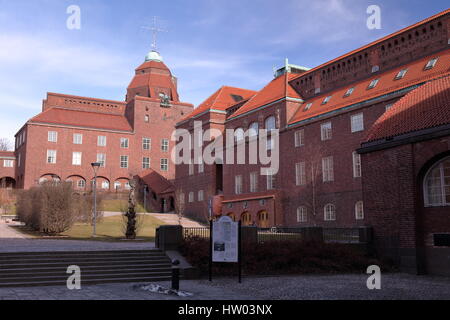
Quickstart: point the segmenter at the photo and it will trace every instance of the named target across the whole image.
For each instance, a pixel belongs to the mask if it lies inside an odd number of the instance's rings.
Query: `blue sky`
[[[179,79],[179,92],[182,100],[198,105],[223,84],[258,90],[272,79],[272,67],[281,66],[286,57],[294,64],[313,67],[448,8],[448,0],[424,0],[278,0],[164,0],[130,0],[126,1],[108,0],[0,0],[0,137],[12,139],[17,130],[30,118],[40,112],[47,91],[100,98],[122,100],[136,67],[141,64],[151,45],[151,34],[141,27],[151,24],[152,16],[158,16],[167,32],[160,35],[158,45],[165,62]],[[366,10],[369,5],[377,5],[381,7],[382,30],[369,30],[366,26],[367,15]],[[78,5],[81,10],[81,30],[66,29],[67,8],[71,5]]]

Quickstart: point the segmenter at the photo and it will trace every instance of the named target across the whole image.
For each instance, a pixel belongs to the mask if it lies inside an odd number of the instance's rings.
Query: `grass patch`
[[[93,227],[88,224],[75,224],[72,228],[58,236],[54,237],[44,237],[47,238],[69,240],[84,240],[107,241],[120,241],[125,238],[123,230],[124,227],[123,216],[113,216],[111,217],[104,217],[101,221],[97,223],[96,229],[97,237],[92,238]],[[154,241],[156,228],[165,223],[160,220],[148,215],[139,215],[138,222],[141,226],[137,234],[137,241]],[[34,238],[43,238],[43,235],[24,226],[16,227],[14,228],[18,231]]]
[[[119,199],[110,199],[108,200],[103,200],[101,204],[100,205],[100,210],[106,212],[106,211],[111,212],[126,212],[128,208],[128,202],[127,200]],[[136,208],[136,212],[139,213],[144,213],[145,211],[142,205],[137,203]]]

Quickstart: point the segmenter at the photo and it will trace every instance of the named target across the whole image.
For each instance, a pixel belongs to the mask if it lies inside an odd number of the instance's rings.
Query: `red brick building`
[[[176,186],[181,188],[187,214],[204,219],[211,214],[211,196],[216,203],[223,199],[215,214],[229,215],[245,224],[254,224],[261,227],[294,226],[354,227],[369,224],[365,211],[362,178],[364,174],[358,150],[374,123],[403,96],[432,80],[447,75],[450,71],[450,36],[449,9],[436,15],[312,69],[287,64],[275,73],[275,79],[261,90],[232,103],[233,92],[219,91],[228,99],[228,105],[222,104],[218,107],[210,102],[217,98],[217,93],[210,97],[188,118],[177,124],[177,128],[183,128],[193,132],[194,121],[201,121],[204,131],[214,125],[225,134],[226,129],[235,129],[234,145],[234,163],[230,164],[226,156],[214,165],[207,168],[184,164],[177,166]],[[273,129],[279,129],[279,171],[273,176],[260,175],[260,169],[264,167],[260,162],[253,164],[237,164],[237,154],[244,154],[249,159],[249,145],[252,140],[258,140],[257,129],[269,132]],[[244,151],[237,151],[241,145],[245,145]]]
[[[177,90],[177,80],[171,73],[157,52],[152,51],[147,56],[144,63],[137,68],[133,79],[128,87],[125,101],[114,101],[68,95],[49,93],[43,103],[42,112],[25,123],[16,135],[15,156],[16,161],[14,173],[9,172],[7,176],[14,178],[17,187],[27,189],[49,179],[73,182],[75,188],[82,191],[90,188],[89,184],[94,175],[91,163],[98,162],[102,164],[98,171],[98,187],[105,191],[118,191],[127,189],[130,178],[152,169],[164,179],[173,180],[175,176],[175,167],[171,165],[170,156],[173,145],[171,136],[175,123],[191,112],[193,108],[191,104],[180,102]],[[159,190],[159,186],[149,186],[154,188]]]

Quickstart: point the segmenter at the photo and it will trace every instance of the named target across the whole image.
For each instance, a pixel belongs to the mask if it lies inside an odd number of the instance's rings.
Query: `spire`
[[[158,26],[158,17],[154,16],[153,18],[153,22],[151,27],[144,26],[143,28],[151,31],[152,32],[152,36],[151,51],[146,55],[145,60],[146,61],[156,61],[161,62],[163,61],[161,56],[159,52],[158,53],[157,41],[158,33],[163,32],[167,32],[167,30],[163,29],[162,28]]]

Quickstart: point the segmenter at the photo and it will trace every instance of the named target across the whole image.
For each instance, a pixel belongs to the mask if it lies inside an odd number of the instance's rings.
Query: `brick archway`
[[[253,220],[251,215],[250,212],[246,211],[241,214],[240,219],[243,226],[251,226],[253,224]]]
[[[261,210],[263,211],[259,211],[257,216],[258,218],[258,227],[263,228],[269,228],[269,216],[267,211],[265,210]]]

